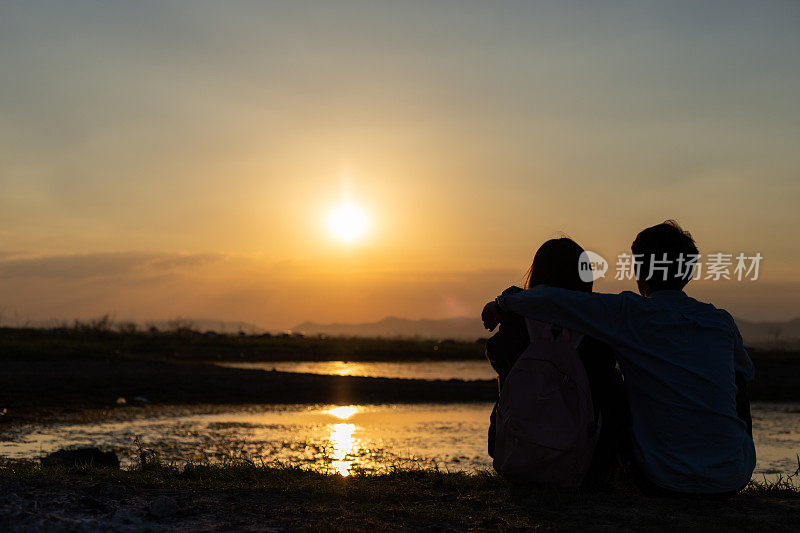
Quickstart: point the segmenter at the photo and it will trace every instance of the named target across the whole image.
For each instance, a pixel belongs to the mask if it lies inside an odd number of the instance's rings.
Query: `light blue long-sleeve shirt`
[[[558,324],[606,342],[614,348],[623,371],[630,402],[635,457],[652,483],[666,489],[688,493],[720,493],[738,489],[748,482],[755,466],[755,448],[744,421],[737,417],[735,371],[743,373],[748,381],[753,380],[753,365],[743,345],[741,336],[731,314],[710,304],[700,302],[679,291],[658,291],[646,298],[632,292],[616,294],[587,293],[543,286],[537,286],[523,292],[500,296],[497,301],[502,309],[540,320]]]

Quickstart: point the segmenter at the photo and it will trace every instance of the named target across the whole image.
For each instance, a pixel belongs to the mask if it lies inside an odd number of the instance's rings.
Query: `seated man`
[[[748,483],[755,465],[755,452],[751,431],[747,385],[753,378],[753,368],[734,320],[728,312],[689,297],[682,290],[694,274],[685,261],[698,253],[692,237],[674,222],[668,221],[641,231],[632,244],[640,296],[628,291],[618,294],[587,293],[539,285],[522,292],[500,296],[484,308],[484,326],[492,330],[508,312],[558,324],[583,333],[612,346],[620,362],[630,403],[633,458],[649,486],[657,490],[686,494],[725,495],[735,493]]]

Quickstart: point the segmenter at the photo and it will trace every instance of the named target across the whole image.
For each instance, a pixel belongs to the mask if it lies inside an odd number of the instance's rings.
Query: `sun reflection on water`
[[[353,375],[357,369],[359,365],[341,361],[329,363],[329,367],[330,373],[334,375],[347,376]]]
[[[355,406],[341,406],[335,408],[329,409],[326,413],[334,416],[337,418],[344,420],[349,418],[360,410]]]
[[[342,476],[349,476],[354,460],[346,460],[349,455],[356,451],[357,447],[357,442],[353,435],[357,425],[350,423],[336,423],[331,426],[330,442],[332,446],[332,452],[331,456],[333,469]],[[325,411],[326,414],[333,416],[341,420],[347,420],[361,410],[358,407],[352,406],[339,406]]]
[[[346,423],[333,424],[331,432],[330,439],[333,448],[332,459],[332,468],[342,476],[348,476],[354,460],[346,460],[347,456],[355,451],[356,447],[356,439],[353,438],[353,434],[356,428],[355,424]]]

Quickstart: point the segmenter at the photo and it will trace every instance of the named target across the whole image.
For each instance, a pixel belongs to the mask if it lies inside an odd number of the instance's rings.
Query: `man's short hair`
[[[682,229],[675,220],[667,220],[662,223],[645,229],[640,232],[632,243],[631,248],[634,258],[636,275],[638,280],[647,282],[652,290],[681,290],[692,278],[695,266],[699,258],[698,249],[690,233]]]

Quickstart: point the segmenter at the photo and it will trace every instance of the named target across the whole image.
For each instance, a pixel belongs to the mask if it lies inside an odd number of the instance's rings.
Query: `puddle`
[[[486,451],[486,434],[491,403],[452,403],[415,405],[343,405],[271,406],[256,410],[251,407],[215,414],[181,414],[177,416],[92,424],[60,425],[23,428],[13,441],[0,442],[0,455],[15,458],[36,458],[62,447],[95,445],[115,449],[125,464],[133,463],[137,437],[144,446],[157,451],[163,459],[181,464],[186,461],[224,461],[231,458],[246,457],[260,465],[276,461],[347,475],[356,471],[382,472],[395,467],[439,467],[451,471],[491,468],[491,462]],[[752,409],[758,460],[756,473],[769,475],[792,472],[797,468],[796,454],[800,453],[800,404],[754,404]]]
[[[453,361],[389,362],[353,362],[339,361],[317,362],[300,361],[272,362],[210,362],[216,365],[231,368],[258,370],[348,376],[379,377],[409,379],[442,380],[459,379],[468,381],[496,379],[497,375],[486,360],[458,360]]]

